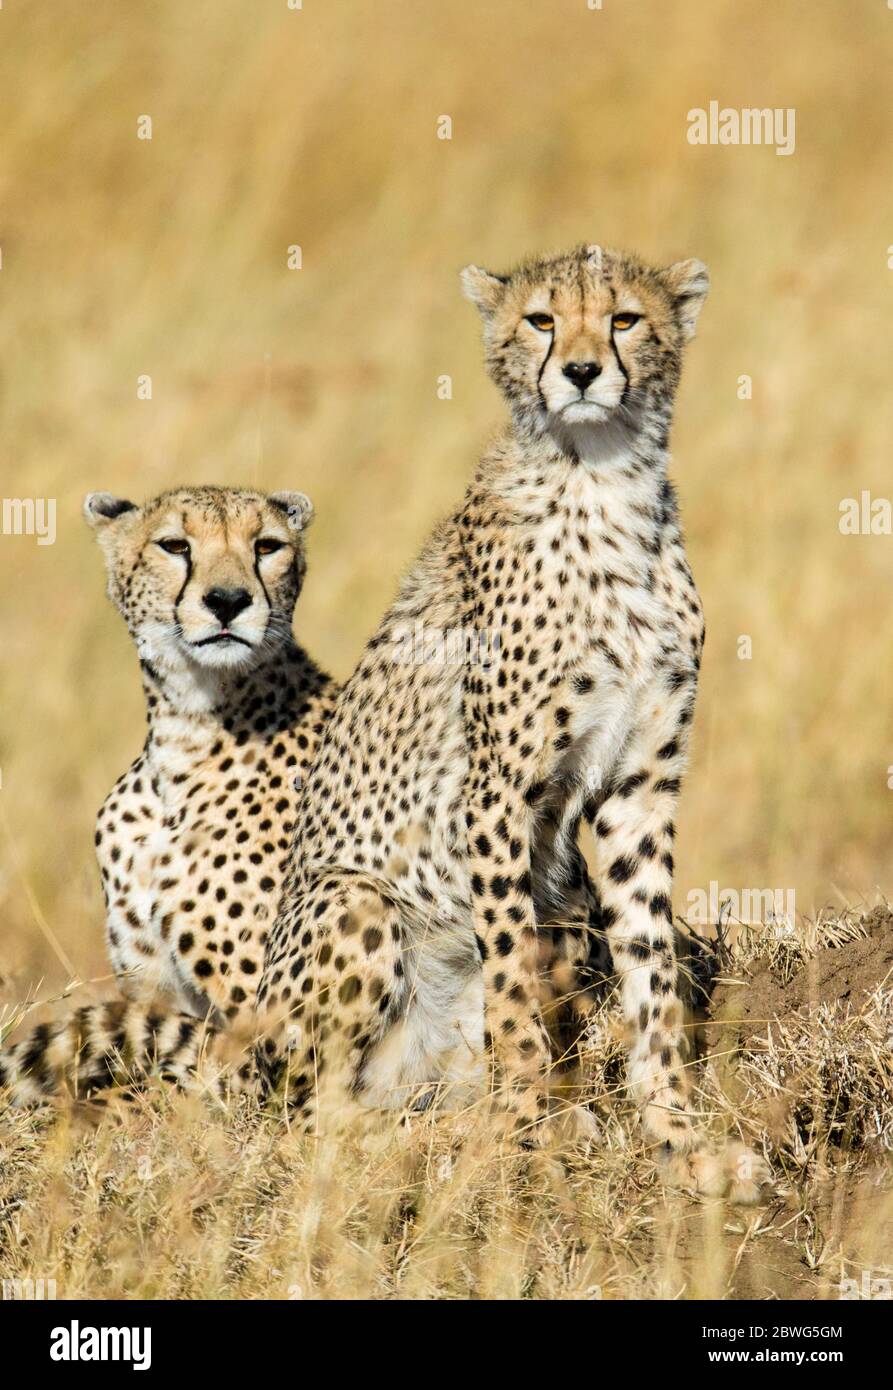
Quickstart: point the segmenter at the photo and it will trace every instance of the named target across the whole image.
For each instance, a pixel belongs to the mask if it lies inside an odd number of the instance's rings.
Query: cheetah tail
[[[84,1006],[64,1019],[35,1027],[21,1042],[0,1051],[0,1091],[7,1090],[6,1100],[14,1106],[32,1105],[57,1094],[83,1098],[110,1086],[130,1086],[155,1076],[183,1087],[196,1077],[200,1061],[219,1048],[223,1038],[217,1026],[186,1013],[167,1011],[162,1006],[123,1000]],[[252,1065],[247,1062],[232,1075],[246,1080]],[[223,1075],[218,1059],[211,1069],[218,1085]]]

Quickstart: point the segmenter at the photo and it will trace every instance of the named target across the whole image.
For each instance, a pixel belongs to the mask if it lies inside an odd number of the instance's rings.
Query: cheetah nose
[[[251,603],[251,596],[245,588],[231,589],[216,587],[209,590],[203,597],[203,603],[214,615],[224,627],[228,626],[237,615]]]
[[[590,383],[597,378],[601,371],[600,365],[592,361],[587,362],[568,362],[563,369],[563,373],[581,392],[585,392]]]

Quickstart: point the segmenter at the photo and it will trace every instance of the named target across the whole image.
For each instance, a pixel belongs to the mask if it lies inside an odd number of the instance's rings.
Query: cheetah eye
[[[624,331],[629,329],[639,322],[641,315],[629,312],[614,314],[612,321],[613,330]]]
[[[273,553],[283,548],[284,543],[273,538],[262,538],[257,541],[255,547],[256,554],[259,556],[265,556]]]
[[[157,543],[161,549],[170,554],[179,555],[188,555],[190,551],[189,543],[185,540],[181,538],[170,538],[157,541]]]
[[[526,321],[539,331],[544,332],[551,332],[554,328],[554,317],[546,313],[537,312],[526,316]]]

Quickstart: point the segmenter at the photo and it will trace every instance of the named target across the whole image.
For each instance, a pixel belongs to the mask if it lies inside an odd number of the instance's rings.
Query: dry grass
[[[760,1040],[741,1046],[727,1003],[702,1074],[701,1104],[717,1144],[749,1140],[770,1159],[776,1180],[763,1206],[738,1209],[665,1189],[621,1093],[621,1051],[614,1008],[607,1004],[593,1027],[588,1053],[595,1129],[587,1142],[569,1135],[541,1156],[521,1156],[505,1143],[483,1104],[460,1116],[393,1118],[350,1112],[323,1138],[295,1135],[283,1115],[261,1112],[249,1100],[224,1106],[213,1089],[184,1096],[161,1086],[105,1111],[60,1103],[56,1113],[8,1112],[0,1123],[0,1267],[5,1278],[55,1279],[59,1297],[405,1299],[837,1298],[841,1278],[888,1278],[893,1195],[889,1172],[893,1095],[888,1043],[893,1029],[889,988],[878,986],[847,1003],[823,1003],[773,1021]],[[844,943],[868,940],[864,926],[832,922],[788,939],[786,966],[796,954],[799,972]],[[725,990],[744,987],[755,969],[778,970],[776,954],[754,955],[744,944],[724,966]]]
[[[294,13],[280,0],[160,0],[136,7],[98,0],[90,6],[9,5],[2,9],[0,195],[0,433],[6,494],[58,499],[58,543],[0,536],[3,629],[0,827],[0,996],[15,1004],[43,977],[46,991],[105,973],[100,898],[90,850],[95,808],[139,746],[142,715],[136,665],[124,632],[101,599],[100,561],[78,516],[82,493],[97,486],[140,496],[179,481],[305,487],[318,507],[299,635],[337,674],[345,674],[430,524],[457,498],[500,407],[480,368],[474,313],[459,297],[456,271],[470,258],[500,268],[525,251],[588,239],[629,246],[658,261],[698,253],[711,265],[715,285],[682,387],[674,445],[693,565],[707,606],[708,642],[692,772],[682,802],[677,907],[709,884],[794,888],[801,913],[891,894],[889,701],[884,668],[893,638],[893,540],[838,534],[841,498],[889,495],[891,148],[893,112],[886,95],[893,20],[883,7],[645,0],[588,11],[582,0],[306,5]],[[57,1269],[66,1291],[266,1295],[298,1285],[306,1296],[335,1293],[613,1295],[748,1287],[750,1256],[729,1254],[730,1238],[767,1265],[810,1251],[809,1289],[826,1288],[819,1240],[825,1200],[868,1250],[881,1221],[863,1224],[863,1199],[807,1161],[784,1234],[662,1196],[621,1118],[613,1118],[606,1141],[537,1198],[480,1131],[443,1183],[438,1158],[452,1148],[449,1121],[430,1122],[379,1150],[319,1154],[268,1119],[214,1117],[196,1100],[160,1096],[76,1143],[71,1124],[17,1119],[12,1162],[4,1166],[6,1233],[14,1268]],[[694,148],[685,143],[686,112],[711,101],[797,108],[797,151],[788,159],[761,148]],[[852,1022],[834,1035],[846,1058],[874,1035]],[[747,1086],[771,1088],[774,1062],[763,1057]],[[303,246],[304,270],[285,269],[289,244]],[[152,143],[135,139],[140,114],[154,118]],[[434,138],[440,114],[453,116],[453,141]],[[153,400],[137,400],[138,374],[153,375]],[[453,376],[453,400],[436,399],[439,374]],[[740,374],[753,375],[753,400],[736,398]],[[738,661],[738,635],[751,635],[754,659]],[[795,1030],[775,1047],[807,1048]]]

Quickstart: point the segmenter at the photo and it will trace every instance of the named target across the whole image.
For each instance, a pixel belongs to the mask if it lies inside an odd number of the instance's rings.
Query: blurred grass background
[[[793,0],[606,0],[600,12],[580,0],[309,1],[297,12],[282,0],[43,4],[9,1],[0,12],[0,446],[4,496],[57,498],[58,542],[42,548],[30,537],[0,537],[2,769],[0,800],[0,976],[14,997],[39,975],[54,985],[68,976],[46,928],[82,977],[105,973],[101,900],[92,857],[93,816],[105,793],[141,745],[143,712],[136,661],[122,624],[104,601],[101,560],[79,515],[82,494],[97,487],[140,498],[176,483],[211,481],[306,488],[318,506],[298,636],[338,676],[346,675],[432,522],[456,501],[502,408],[481,367],[476,315],[460,296],[456,272],[470,259],[500,270],[525,253],[590,240],[633,248],[656,263],[696,254],[710,264],[714,285],[681,390],[673,449],[693,567],[707,608],[708,641],[692,771],[683,799],[676,909],[695,886],[796,888],[798,910],[889,893],[893,538],[838,534],[841,498],[890,495],[891,274],[886,249],[893,240],[889,75],[893,16],[881,0],[844,5]],[[688,145],[686,112],[714,99],[722,105],[796,108],[796,152]],[[137,399],[137,376],[152,375],[153,400]],[[138,116],[152,116],[152,142],[137,140]],[[438,116],[452,117],[453,140],[436,139]],[[453,400],[437,399],[439,375],[453,377]],[[753,400],[738,400],[739,375],[753,377]],[[302,246],[303,269],[286,268],[289,245]],[[752,638],[752,661],[737,659],[740,635]]]

